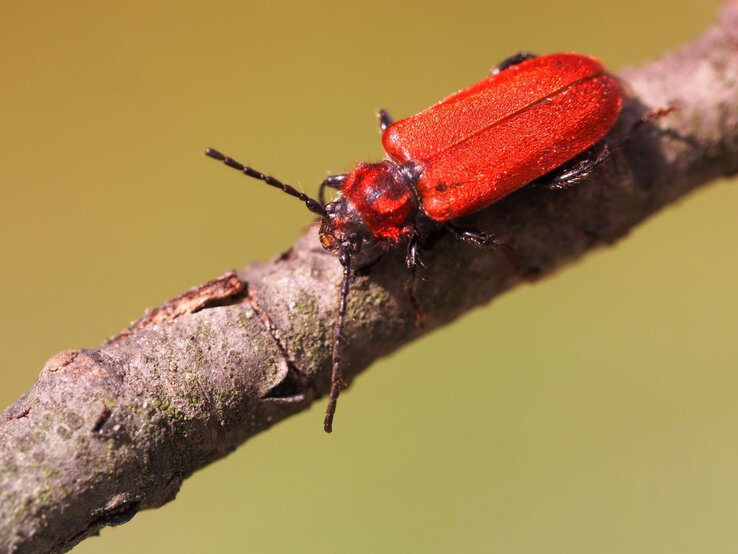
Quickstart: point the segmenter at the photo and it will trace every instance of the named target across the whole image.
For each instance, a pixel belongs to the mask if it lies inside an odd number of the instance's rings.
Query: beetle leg
[[[377,116],[379,125],[379,129],[382,134],[393,122],[393,119],[385,109],[381,109],[377,112]]]
[[[490,247],[504,258],[512,267],[515,273],[528,280],[532,280],[538,278],[542,273],[540,268],[529,263],[517,252],[512,245],[503,239],[486,233],[471,229],[459,227],[447,221],[442,228],[449,231],[461,240],[483,247]]]
[[[482,247],[491,247],[498,253],[506,259],[509,264],[513,267],[515,273],[526,279],[534,279],[540,276],[541,272],[539,268],[532,266],[523,259],[514,249],[511,244],[500,238],[495,237],[490,234],[467,228],[460,227],[450,222],[446,222],[442,228],[451,232],[462,241],[469,242]]]
[[[333,188],[337,190],[341,190],[343,183],[347,177],[347,174],[336,175],[328,176],[321,184],[319,190],[319,200],[322,206],[326,206],[325,197],[325,188],[328,187]]]
[[[625,131],[617,138],[613,140],[604,140],[591,148],[586,153],[584,159],[560,169],[549,179],[544,181],[549,188],[563,189],[575,184],[588,176],[593,169],[606,161],[623,146],[636,130],[644,124],[664,116],[675,109],[671,107],[667,107],[648,112],[627,127]]]
[[[413,233],[408,243],[406,258],[406,265],[409,271],[413,273],[416,271],[419,263],[420,247],[420,236],[417,229],[413,229]]]
[[[555,189],[565,189],[576,184],[586,178],[592,171],[596,167],[611,157],[615,151],[608,142],[603,142],[589,149],[585,158],[573,164],[569,165],[553,175],[551,179],[546,181],[545,184],[548,188]]]
[[[425,319],[425,314],[420,304],[417,294],[417,268],[421,263],[419,258],[421,250],[420,239],[420,235],[416,227],[412,227],[412,234],[408,243],[406,257],[406,265],[410,273],[410,277],[406,283],[405,289],[412,312],[415,325],[419,327],[423,326]]]
[[[537,55],[529,52],[520,52],[516,54],[507,58],[502,61],[490,71],[490,75],[495,75],[508,68],[514,65],[516,65],[524,61],[537,57]]]
[[[449,230],[461,240],[468,242],[481,247],[487,247],[495,244],[495,238],[488,234],[474,229],[460,227],[450,222],[446,222],[445,225]]]

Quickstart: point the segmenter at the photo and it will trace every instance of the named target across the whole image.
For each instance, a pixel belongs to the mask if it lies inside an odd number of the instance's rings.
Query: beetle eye
[[[320,241],[323,248],[329,251],[333,251],[335,247],[335,241],[334,237],[327,233],[321,232],[319,236]]]

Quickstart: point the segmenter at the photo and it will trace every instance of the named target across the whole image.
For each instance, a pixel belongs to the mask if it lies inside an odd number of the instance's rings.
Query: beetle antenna
[[[338,313],[338,318],[334,330],[332,363],[331,384],[329,398],[324,421],[324,430],[328,433],[332,433],[332,425],[338,399],[343,384],[341,370],[341,358],[343,342],[343,334],[349,288],[350,266],[350,256],[347,244],[342,245],[339,257],[340,262],[343,267],[343,279],[340,294]]]
[[[205,149],[205,155],[214,159],[222,162],[226,165],[241,172],[250,177],[263,181],[269,185],[281,189],[286,193],[304,202],[309,210],[322,217],[326,217],[326,212],[320,203],[316,200],[297,190],[288,184],[284,183],[273,177],[265,174],[250,167],[244,165],[212,148]]]

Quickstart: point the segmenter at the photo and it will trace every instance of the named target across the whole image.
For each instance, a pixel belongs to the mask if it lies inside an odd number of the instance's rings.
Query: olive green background
[[[627,239],[535,285],[522,287],[375,365],[343,396],[333,436],[321,432],[323,403],[283,423],[187,480],[175,502],[84,542],[74,552],[319,552],[709,553],[738,551],[738,342],[736,332],[738,262],[736,258],[738,192],[735,181],[708,186],[639,227]],[[312,217],[297,201],[227,171],[201,155],[204,146],[216,147],[313,193],[324,176],[382,156],[373,110],[385,106],[397,117],[407,116],[484,76],[490,66],[515,51],[578,51],[596,55],[613,69],[647,60],[695,36],[713,21],[718,1],[682,0],[634,1],[382,2],[43,2],[3,5],[0,37],[1,324],[0,408],[27,391],[47,357],[67,347],[93,347],[154,305],[229,268],[272,256],[286,248]]]

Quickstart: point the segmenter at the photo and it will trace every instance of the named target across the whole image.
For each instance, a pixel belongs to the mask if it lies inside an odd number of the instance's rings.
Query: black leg
[[[343,341],[343,335],[350,279],[350,269],[351,259],[348,246],[344,244],[341,249],[339,260],[343,268],[343,278],[340,293],[337,322],[334,328],[331,384],[329,396],[329,400],[324,421],[324,430],[328,433],[332,433],[332,426],[338,400],[343,384],[341,372],[341,360]]]
[[[468,242],[481,247],[487,247],[495,244],[495,239],[488,234],[474,229],[460,227],[450,222],[446,222],[445,226],[455,235],[460,239],[466,242]]]
[[[593,169],[606,161],[625,144],[635,131],[644,124],[664,116],[674,110],[670,107],[656,110],[647,113],[631,124],[626,129],[619,137],[610,140],[606,139],[595,145],[586,153],[584,158],[572,164],[568,164],[556,171],[543,182],[550,188],[563,189],[575,184],[588,176]]]
[[[495,75],[514,65],[516,65],[524,61],[537,57],[538,56],[529,52],[520,52],[516,54],[505,59],[492,69],[490,73],[491,75]]]
[[[589,149],[584,158],[574,163],[570,163],[566,166],[556,171],[542,182],[547,188],[556,189],[565,189],[585,179],[592,171],[596,167],[611,157],[614,152],[610,144],[606,141],[602,141]]]
[[[420,241],[420,235],[417,228],[413,227],[412,234],[408,243],[406,257],[406,265],[410,273],[409,279],[406,283],[405,289],[409,303],[412,309],[415,326],[422,327],[425,319],[425,315],[420,305],[420,302],[417,296],[417,270],[420,263],[420,254],[421,250]]]
[[[387,111],[383,109],[380,109],[377,114],[380,132],[383,133],[393,122],[393,120]]]
[[[325,198],[325,188],[328,187],[340,190],[348,174],[342,174],[336,175],[328,176],[321,184],[319,188],[319,201],[323,207],[326,205]]]
[[[414,228],[410,239],[408,243],[406,258],[406,265],[409,271],[414,273],[416,270],[419,262],[420,246],[420,236],[417,230]]]
[[[472,229],[460,227],[450,222],[446,222],[441,229],[452,232],[459,239],[481,247],[490,247],[503,256],[514,269],[516,273],[526,278],[531,279],[539,274],[525,264],[523,259],[514,251],[510,244],[503,239],[495,237],[492,235]]]

